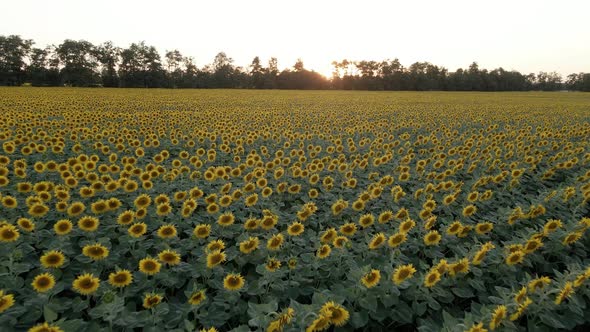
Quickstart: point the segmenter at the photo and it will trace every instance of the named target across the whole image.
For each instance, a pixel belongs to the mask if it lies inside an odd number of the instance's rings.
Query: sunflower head
[[[207,298],[205,292],[205,290],[202,290],[195,292],[189,297],[188,302],[190,304],[195,306],[200,304]]]
[[[232,291],[236,291],[240,289],[244,286],[245,282],[245,279],[239,274],[235,274],[231,273],[233,274],[228,274],[224,279],[224,288],[227,290]]]
[[[149,309],[150,309],[160,304],[163,298],[161,295],[153,293],[149,293],[144,295],[143,306],[144,308]]]
[[[100,285],[100,279],[89,273],[87,273],[77,277],[73,282],[72,286],[75,291],[83,295],[88,295],[92,294],[97,291]]]
[[[55,285],[55,279],[53,275],[49,273],[44,273],[37,275],[33,280],[31,284],[31,285],[35,290],[36,291],[40,293],[44,293],[48,291],[54,287]]]
[[[40,257],[40,261],[41,265],[45,268],[58,268],[62,266],[64,264],[65,258],[64,254],[60,251],[54,250],[52,250],[45,253]]]
[[[119,270],[115,272],[110,273],[109,276],[108,281],[113,287],[117,287],[118,288],[127,286],[132,283],[133,277],[130,271],[125,269],[123,270]]]

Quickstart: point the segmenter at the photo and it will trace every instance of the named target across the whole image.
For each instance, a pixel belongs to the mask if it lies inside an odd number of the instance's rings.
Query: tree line
[[[218,53],[210,64],[199,68],[192,57],[184,56],[178,49],[166,51],[163,59],[155,47],[142,42],[132,43],[128,48],[121,48],[108,41],[98,45],[82,40],[65,39],[61,44],[37,48],[33,40],[14,35],[6,36],[0,35],[0,85],[17,86],[28,84],[36,86],[125,87],[158,88],[241,88],[264,89],[331,89],[354,90],[411,90],[418,91],[435,90],[458,91],[519,91],[540,90],[547,91],[566,90],[590,91],[590,73],[575,73],[568,75],[565,81],[557,72],[545,72],[522,74],[518,71],[499,68],[491,70],[481,69],[475,61],[466,69],[460,68],[453,72],[428,62],[416,62],[407,67],[403,66],[398,59],[379,61],[351,61],[346,59],[332,62],[333,72],[332,77],[328,78],[312,70],[306,69],[300,59],[290,68],[279,71],[277,59],[272,57],[265,65],[256,56],[248,67],[236,66],[231,58],[223,52]]]

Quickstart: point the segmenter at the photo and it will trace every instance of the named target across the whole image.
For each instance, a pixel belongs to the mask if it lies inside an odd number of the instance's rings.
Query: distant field
[[[590,326],[590,279],[590,93],[527,93],[387,92],[23,88],[0,88],[0,330],[21,331],[45,322],[67,331],[195,331],[305,331],[400,331],[569,330]]]

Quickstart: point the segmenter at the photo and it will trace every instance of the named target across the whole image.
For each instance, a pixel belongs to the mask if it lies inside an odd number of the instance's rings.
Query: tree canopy
[[[117,47],[109,41],[96,45],[84,40],[65,39],[62,43],[41,48],[34,47],[34,41],[16,35],[0,36],[0,85],[16,86],[28,83],[34,86],[85,86],[160,88],[240,88],[263,89],[332,89],[355,90],[408,90],[421,91],[434,90],[457,91],[518,91],[539,90],[546,91],[567,90],[590,91],[590,73],[572,73],[564,79],[557,72],[544,72],[524,74],[514,70],[506,70],[502,67],[491,70],[481,69],[475,61],[467,69],[459,68],[454,71],[428,62],[416,62],[407,67],[403,66],[397,58],[379,61],[369,60],[354,61],[347,59],[332,62],[333,72],[331,77],[325,77],[315,71],[306,69],[302,59],[298,59],[292,67],[279,71],[277,58],[272,58],[265,65],[257,55],[247,67],[236,66],[233,59],[224,52],[219,52],[211,63],[200,68],[195,63],[194,58],[184,55],[177,49],[165,51],[163,59],[155,47],[142,42],[133,43],[126,48]]]

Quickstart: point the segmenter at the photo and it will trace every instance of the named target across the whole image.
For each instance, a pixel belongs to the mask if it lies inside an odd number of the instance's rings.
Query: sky
[[[302,59],[306,68],[315,70],[325,75],[331,75],[333,60],[381,60],[398,58],[404,66],[420,61],[427,61],[454,71],[458,68],[466,68],[475,60],[481,68],[493,69],[498,67],[523,72],[556,71],[564,76],[574,72],[590,72],[590,1],[586,0],[502,0],[488,1],[468,0],[360,1],[300,0],[197,1],[105,0],[94,2],[80,0],[0,0],[0,35],[16,34],[35,41],[38,47],[59,43],[66,39],[82,39],[98,44],[108,40],[121,47],[141,41],[156,47],[162,55],[168,50],[177,49],[185,56],[192,56],[200,67],[211,62],[218,52],[223,51],[239,66],[248,66],[256,55],[265,63],[272,57],[278,58],[279,68],[292,67],[298,58]]]

